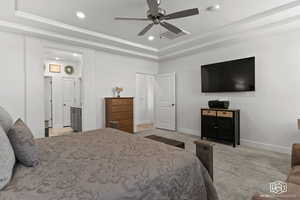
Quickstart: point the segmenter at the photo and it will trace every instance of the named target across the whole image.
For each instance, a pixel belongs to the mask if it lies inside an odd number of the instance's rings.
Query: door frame
[[[81,56],[81,64],[80,62],[81,72],[80,81],[80,85],[81,85],[80,89],[81,93],[80,96],[80,100],[82,112],[82,130],[83,132],[87,130],[92,130],[96,129],[96,118],[92,117],[97,115],[93,105],[96,104],[96,98],[94,98],[95,91],[93,86],[91,86],[91,82],[94,83],[95,79],[95,68],[93,60],[94,52],[93,50],[88,49],[78,46],[64,43],[62,44],[55,42],[44,40],[42,40],[41,44],[41,48],[45,51],[50,49],[52,50],[63,51],[71,53],[75,53]],[[43,65],[45,60],[45,56],[41,58]],[[44,69],[41,75],[44,76]]]

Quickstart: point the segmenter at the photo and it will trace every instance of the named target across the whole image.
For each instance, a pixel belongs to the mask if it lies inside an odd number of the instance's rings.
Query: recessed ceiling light
[[[77,10],[76,15],[79,19],[85,19],[85,17],[86,17],[84,13],[80,11],[78,11]]]
[[[210,6],[206,9],[209,11],[216,11],[220,9],[222,7],[218,4],[212,6]]]
[[[156,38],[153,36],[149,36],[148,39],[150,41],[152,41]]]
[[[55,60],[60,60],[60,58],[56,57],[55,56]]]
[[[80,56],[76,53],[73,53],[74,58],[75,57],[76,57]]]

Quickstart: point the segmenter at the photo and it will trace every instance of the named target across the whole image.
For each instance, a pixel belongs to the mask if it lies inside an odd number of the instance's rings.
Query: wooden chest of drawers
[[[106,120],[106,127],[115,128],[129,133],[133,133],[134,132],[133,113],[133,97],[129,97],[125,98],[105,98]]]

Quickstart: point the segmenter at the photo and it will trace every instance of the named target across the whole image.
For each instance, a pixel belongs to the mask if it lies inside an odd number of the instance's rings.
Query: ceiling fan
[[[144,28],[138,35],[138,36],[142,36],[146,34],[154,25],[160,25],[165,28],[171,32],[175,34],[179,34],[185,31],[165,21],[169,20],[187,17],[200,14],[199,13],[199,9],[197,8],[185,10],[169,14],[167,14],[166,10],[159,7],[161,3],[161,0],[147,0],[147,3],[149,7],[149,9],[147,12],[147,18],[134,18],[120,17],[116,17],[115,20],[123,20],[144,21],[153,21],[149,25]]]

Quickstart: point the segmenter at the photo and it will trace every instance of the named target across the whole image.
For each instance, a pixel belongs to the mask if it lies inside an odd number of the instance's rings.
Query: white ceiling
[[[165,9],[170,13],[177,11],[196,7],[200,9],[200,15],[182,19],[172,20],[170,22],[192,34],[174,40],[158,39],[159,32],[165,30],[164,28],[154,27],[146,36],[140,37],[136,35],[148,24],[147,22],[119,21],[115,21],[114,17],[118,16],[123,17],[144,17],[147,9],[146,0],[46,0],[1,0],[0,5],[0,20],[11,23],[20,24],[57,34],[79,39],[96,43],[98,47],[105,48],[113,47],[114,50],[121,51],[146,57],[153,58],[157,58],[178,52],[197,46],[204,46],[208,43],[221,40],[236,35],[243,35],[243,32],[269,26],[275,26],[275,22],[279,25],[299,21],[300,1],[290,0],[261,0],[257,1],[251,0],[191,0],[187,1],[179,0],[162,0],[161,7]],[[205,11],[206,7],[220,3],[221,9],[216,12],[209,12]],[[76,11],[83,11],[86,15],[86,19],[82,20],[77,19],[76,15]],[[151,42],[146,39],[148,35],[152,35],[157,36],[155,40]],[[6,25],[12,27],[11,24],[2,23],[2,26]]]

